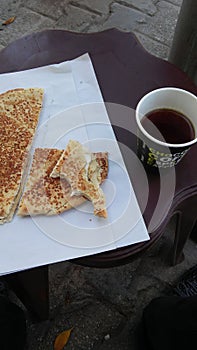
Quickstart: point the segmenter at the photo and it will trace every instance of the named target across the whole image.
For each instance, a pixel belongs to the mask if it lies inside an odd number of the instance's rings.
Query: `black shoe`
[[[9,293],[8,291],[8,287],[6,282],[0,279],[0,296],[7,297],[8,297]]]
[[[177,285],[174,289],[175,294],[183,297],[187,297],[197,295],[197,265],[196,265],[193,267],[183,274],[183,275],[180,279]]]

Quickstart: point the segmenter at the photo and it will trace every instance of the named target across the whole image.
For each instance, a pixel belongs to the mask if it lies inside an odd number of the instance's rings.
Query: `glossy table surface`
[[[197,192],[197,164],[193,161],[197,156],[197,146],[193,147],[177,167],[164,173],[153,174],[143,171],[143,175],[140,167],[136,164],[132,164],[126,149],[136,152],[136,141],[135,108],[140,98],[146,93],[156,88],[167,86],[183,88],[197,95],[197,88],[186,75],[170,63],[155,57],[145,51],[133,34],[112,29],[98,33],[86,34],[73,33],[61,30],[50,30],[36,33],[20,39],[10,45],[0,53],[0,73],[18,71],[22,70],[72,59],[84,53],[89,52],[109,115],[113,127],[118,141],[119,141],[128,170],[151,237],[151,241],[119,249],[115,251],[103,253],[96,256],[80,259],[78,262],[96,265],[114,264],[119,263],[126,258],[144,250],[160,237],[167,223],[179,204],[187,198]]]

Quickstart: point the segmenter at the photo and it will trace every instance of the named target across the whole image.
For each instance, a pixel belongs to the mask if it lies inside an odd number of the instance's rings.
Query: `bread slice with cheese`
[[[84,196],[73,195],[71,187],[68,181],[64,178],[58,176],[54,177],[49,176],[63,154],[63,150],[43,148],[36,148],[34,154],[32,164],[23,195],[20,202],[17,215],[21,216],[25,216],[29,215],[33,216],[40,215],[48,215],[48,216],[60,214],[72,208],[77,207],[87,200]],[[99,170],[98,181],[103,182],[107,176],[108,170],[108,161],[106,153],[94,153],[95,161]]]
[[[100,180],[101,174],[100,170],[101,168],[96,161],[95,155],[93,154],[76,140],[70,140],[67,146],[53,170],[51,174],[51,178],[56,178],[59,176],[64,179],[67,180],[70,185],[72,190],[71,195],[76,195],[84,196],[89,199],[92,203],[94,207],[94,214],[106,218],[107,216],[106,203],[105,196],[100,186],[101,181]]]

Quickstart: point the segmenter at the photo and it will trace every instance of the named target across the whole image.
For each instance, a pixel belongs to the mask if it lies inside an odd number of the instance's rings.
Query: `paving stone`
[[[93,300],[95,295],[95,291],[94,287],[86,278],[83,267],[71,264],[69,270],[65,270],[62,274],[58,273],[54,276],[53,274],[53,282],[50,289],[51,291],[51,295],[56,295],[59,297],[55,299],[52,298],[51,308],[52,310],[52,314],[57,310],[61,301],[65,304],[66,312],[72,312],[81,308],[82,308]]]
[[[95,292],[99,294],[101,298],[111,303],[116,305],[119,310],[124,313],[128,313],[132,308],[133,295],[132,282],[135,278],[136,272],[141,261],[141,259],[137,259],[130,264],[123,266],[119,267],[115,267],[111,269],[99,269],[87,268],[83,269],[83,274],[85,277],[87,282],[92,285],[95,290]]]
[[[197,248],[196,243],[190,240],[186,244],[184,249],[185,255],[185,260],[181,263],[173,267],[170,263],[170,256],[169,254],[173,243],[172,240],[174,229],[168,230],[164,233],[166,234],[162,238],[161,242],[157,246],[157,251],[155,251],[155,254],[151,254],[147,258],[147,263],[149,266],[149,271],[150,275],[156,278],[166,285],[166,289],[172,289],[181,275],[183,274],[185,270],[189,270],[193,266],[196,264],[196,260]],[[147,271],[146,265],[143,269]]]
[[[79,8],[75,6],[69,5],[66,10],[66,14],[61,16],[57,22],[54,24],[54,28],[65,29],[72,31],[86,31],[86,28],[96,21],[95,20],[99,18],[99,16],[95,14],[81,8]]]
[[[146,23],[148,16],[145,14],[141,12],[131,8],[117,3],[113,3],[111,7],[111,13],[109,17],[103,22],[90,26],[88,29],[89,32],[99,30],[106,29],[114,27],[126,31],[133,31],[139,27],[139,23]]]
[[[42,6],[41,7],[40,0],[28,0],[26,1],[25,1],[24,5],[32,10],[41,14],[43,14],[46,16],[48,16],[54,19],[58,19],[63,13],[64,9],[66,6],[66,1],[64,0],[55,0],[53,1],[49,0],[45,0],[42,2]]]
[[[165,0],[170,3],[171,3],[180,7],[182,4],[183,0]]]
[[[60,311],[53,320],[46,325],[42,325],[45,330],[44,337],[37,340],[36,336],[33,341],[31,332],[35,335],[36,331],[33,325],[29,329],[29,339],[31,339],[31,344],[29,340],[28,350],[51,350],[56,336],[61,332],[72,327],[73,329],[70,339],[66,346],[66,350],[89,350],[97,348],[101,344],[102,344],[107,334],[113,334],[119,332],[124,326],[127,320],[114,309],[108,305],[104,304],[95,299],[94,303],[90,304],[81,310],[77,310],[73,313],[66,312],[63,304]]]
[[[157,9],[155,5],[154,6],[154,1],[150,0],[125,0],[120,2],[126,5],[130,5],[137,9],[138,9],[143,12],[148,14],[149,15],[154,15],[156,13]]]
[[[169,55],[170,48],[167,46],[158,42],[159,41],[154,40],[147,36],[139,33],[137,32],[135,32],[136,35],[139,40],[144,48],[150,53],[160,58],[167,60]]]
[[[18,0],[12,1],[14,0],[1,0],[0,3],[0,17],[4,20],[5,20],[11,17],[18,15],[18,13],[20,10],[20,8],[22,1]]]
[[[0,51],[6,46],[0,45]]]
[[[167,226],[165,233],[161,238],[158,243],[154,246],[147,252],[146,257],[141,260],[140,269],[140,274],[139,274],[141,281],[140,283],[143,287],[143,282],[146,290],[146,279],[152,279],[156,281],[153,284],[159,284],[164,293],[171,293],[174,286],[179,278],[184,272],[184,271],[189,269],[196,264],[197,244],[189,239],[186,244],[184,249],[185,255],[185,260],[181,263],[174,266],[171,263],[171,250],[173,243],[176,222],[176,218],[174,217]],[[144,282],[141,276],[144,276]],[[146,297],[149,294],[145,294]]]
[[[130,349],[135,350],[135,348],[130,344],[131,332],[130,328],[126,325],[123,329],[122,331],[116,332],[116,334],[112,333],[113,334],[107,334],[104,338],[104,340],[100,347],[96,350],[126,350]]]
[[[156,5],[158,10],[157,11],[155,15],[155,16],[150,17],[146,17],[146,22],[137,23],[139,24],[137,30],[141,33],[147,35],[153,39],[162,43],[166,45],[171,46],[172,41],[179,11],[179,7],[173,5],[173,4],[163,1],[159,1]],[[164,20],[165,17],[165,22]]]
[[[45,29],[48,27],[52,26],[53,22],[52,20],[48,18],[37,13],[22,7],[21,6],[20,11],[20,12],[17,16],[14,22],[7,26],[5,26],[5,28],[2,32],[4,33],[3,34],[0,38],[0,44],[3,45],[7,45],[11,42],[23,36],[31,33],[32,32],[39,30],[40,28]]]
[[[112,3],[112,0],[107,0],[103,1],[99,0],[94,0],[93,2],[89,0],[75,0],[71,2],[75,4],[75,5],[80,7],[83,8],[89,9],[90,11],[94,11],[102,14],[106,14],[109,13],[110,4]]]

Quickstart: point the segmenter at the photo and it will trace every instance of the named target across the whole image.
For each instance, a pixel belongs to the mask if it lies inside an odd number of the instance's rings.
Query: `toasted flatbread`
[[[68,181],[59,177],[53,178],[50,175],[53,169],[62,155],[63,150],[42,148],[36,148],[34,154],[31,168],[22,198],[19,205],[17,215],[21,216],[25,216],[29,215],[33,216],[38,215],[55,215],[60,214],[85,202],[87,199],[82,196],[73,195],[71,187]],[[108,169],[107,153],[95,153],[95,160],[100,169],[100,182],[105,180]]]
[[[89,199],[92,203],[94,207],[94,215],[95,215],[107,218],[107,214],[105,196],[100,186],[100,168],[97,162],[95,162],[95,155],[90,152],[82,145],[78,141],[70,140],[67,146],[53,170],[50,176],[55,178],[58,176],[68,181],[71,187],[73,195],[80,195],[84,196]]]
[[[16,120],[26,127],[30,133],[31,132],[34,135],[38,120],[42,104],[43,94],[43,89],[39,88],[29,88],[25,89],[21,88],[10,90],[0,95],[0,114],[5,115]]]
[[[29,89],[18,89],[8,91],[0,95],[0,158],[1,162],[0,173],[0,224],[11,221],[19,201],[28,163],[28,157],[38,120],[42,105],[43,90],[38,88],[33,88]]]

